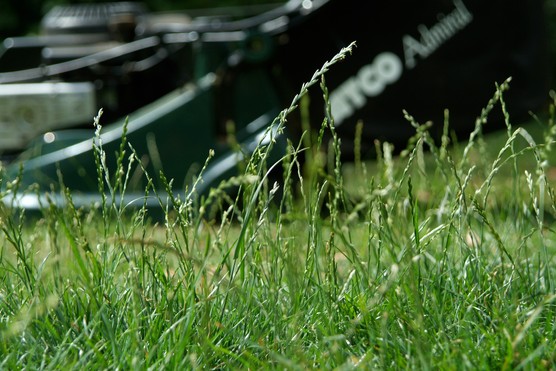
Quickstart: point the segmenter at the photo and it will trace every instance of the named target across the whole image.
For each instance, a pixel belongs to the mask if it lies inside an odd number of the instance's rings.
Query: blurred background
[[[212,99],[188,101],[178,115],[187,132],[181,136],[170,130],[161,130],[157,119],[142,127],[148,135],[153,132],[168,151],[168,160],[179,156],[200,164],[205,160],[205,149],[220,146],[224,154],[228,149],[226,139],[232,125],[245,145],[253,133],[248,130],[259,118],[274,117],[322,63],[352,41],[357,39],[357,50],[346,64],[335,65],[326,80],[338,135],[342,140],[342,156],[353,160],[356,154],[373,158],[377,151],[375,141],[388,141],[401,151],[416,132],[401,114],[405,109],[419,122],[431,122],[429,133],[438,140],[445,133],[445,108],[449,110],[450,130],[455,138],[464,138],[475,126],[476,118],[493,94],[494,84],[512,77],[511,89],[503,96],[514,124],[531,120],[531,113],[543,113],[549,100],[549,90],[555,88],[556,56],[556,0],[447,0],[374,2],[370,12],[359,0],[326,2],[297,2],[298,15],[289,18],[284,16],[248,26],[244,23],[233,25],[247,30],[239,40],[227,29],[230,39],[216,37],[217,31],[198,42],[167,42],[158,54],[158,44],[140,49],[141,58],[112,47],[113,58],[92,64],[84,57],[84,66],[57,73],[36,67],[91,54],[90,44],[79,38],[75,48],[52,47],[43,54],[44,48],[30,57],[15,53],[2,82],[40,81],[95,82],[86,86],[91,108],[87,114],[82,105],[72,111],[68,123],[90,128],[90,118],[103,106],[105,122],[112,122],[211,72],[218,77],[210,87]],[[45,132],[62,128],[62,124],[51,104],[38,105],[32,100],[25,104],[10,91],[4,95],[15,102],[6,115],[5,142],[16,152]],[[41,19],[56,6],[108,2],[89,0],[0,0],[0,38],[39,34]],[[249,14],[287,2],[282,0],[143,0],[140,13],[189,10],[185,13],[205,27],[215,12],[200,12],[192,9],[227,8],[216,13],[223,19],[233,18],[237,6],[249,7]],[[295,115],[289,118],[288,135],[299,138],[307,125],[319,126],[323,113],[322,92],[314,88],[308,95],[309,107],[304,118]],[[132,17],[105,24],[104,35],[122,43],[133,40],[141,29]],[[505,127],[504,115],[498,110],[489,115],[486,130],[493,131]],[[48,22],[43,23],[65,31],[71,26],[82,30],[86,22]],[[142,27],[156,34],[163,23],[158,16],[158,24],[145,16]],[[183,177],[183,164],[177,164],[169,178]],[[269,38],[263,30],[262,25],[278,31]],[[145,147],[149,136],[136,132]],[[47,109],[54,111],[51,121],[45,120]],[[77,143],[75,138],[66,139],[58,144]],[[75,188],[85,183],[76,176]],[[141,63],[126,63],[131,56]],[[173,130],[176,119],[167,119]],[[62,98],[64,108],[72,107]],[[21,77],[20,71],[34,75]],[[184,146],[186,138],[196,138]],[[192,149],[186,157],[183,148]],[[221,27],[218,18],[214,29]],[[91,14],[97,16],[98,5]],[[283,31],[285,17],[288,27]]]
[[[19,36],[36,34],[39,29],[39,24],[42,17],[54,6],[64,4],[94,3],[111,2],[104,0],[19,0],[15,1],[0,1],[0,40],[12,36]],[[259,5],[273,3],[283,3],[287,0],[143,0],[142,3],[145,4],[150,11],[162,11],[186,9],[194,9],[220,7],[226,7],[242,5]],[[548,47],[551,58],[552,71],[556,71],[556,0],[545,0],[545,9],[546,25],[549,38],[549,43]],[[551,86],[556,86],[556,80],[553,76]]]
[[[112,2],[116,0],[109,1],[81,0],[19,0],[15,1],[0,1],[0,36],[3,38],[11,36],[21,36],[38,32],[39,23],[42,17],[53,7],[57,5],[68,4],[93,3]],[[242,5],[253,5],[273,3],[281,3],[286,1],[274,0],[145,0],[137,2],[144,3],[150,11],[160,11],[201,8],[224,7]]]
[[[452,126],[467,129],[475,114],[491,96],[494,81],[501,82],[509,76],[514,78],[508,104],[528,120],[530,111],[538,112],[541,100],[548,100],[548,90],[556,88],[556,0],[542,0],[521,2],[521,0],[484,2],[472,1],[465,2],[476,10],[476,27],[442,53],[438,53],[416,72],[406,74],[407,81],[365,106],[366,113],[358,115],[377,123],[369,137],[387,139],[400,136],[399,126],[390,121],[401,113],[401,107],[393,107],[382,114],[380,108],[397,101],[398,105],[412,113],[419,120],[443,121],[443,117],[434,117],[429,114],[449,106]],[[328,84],[334,88],[382,51],[387,39],[394,40],[394,33],[405,34],[401,29],[415,21],[410,14],[422,13],[422,17],[430,17],[430,24],[434,24],[436,9],[450,9],[458,0],[444,0],[416,2],[410,1],[376,5],[377,13],[365,15],[356,0],[336,2],[327,22],[325,15],[320,25],[307,26],[296,33],[297,47],[282,48],[281,55],[273,56],[274,63],[287,72],[291,85],[298,86],[319,67],[324,60],[335,53],[364,28],[368,21],[367,32],[356,41],[364,46],[357,52],[361,63],[354,61],[349,71],[338,71],[338,78],[329,75]],[[115,2],[94,0],[24,0],[10,1],[2,0],[0,4],[0,41],[13,36],[29,36],[39,34],[41,18],[57,5]],[[234,6],[250,7],[249,15],[259,13],[269,5],[278,5],[288,0],[136,0],[151,12],[157,12],[229,7],[220,14],[232,15]],[[305,53],[311,57],[291,61],[290,56]],[[350,15],[336,22],[338,10]],[[378,9],[386,14],[396,14],[395,19],[379,15]],[[393,29],[384,37],[377,35],[387,28]],[[19,61],[27,58],[17,57],[15,65],[19,69],[23,68]],[[123,112],[131,112],[137,107],[121,107]],[[422,90],[420,94],[413,94],[413,90],[426,89],[431,95]],[[459,110],[463,116],[461,120],[456,119]],[[466,99],[459,99],[463,91]],[[352,138],[354,133],[348,132],[348,137]],[[445,97],[454,97],[448,102]],[[341,34],[349,35],[344,39]],[[527,99],[534,103],[528,104]]]

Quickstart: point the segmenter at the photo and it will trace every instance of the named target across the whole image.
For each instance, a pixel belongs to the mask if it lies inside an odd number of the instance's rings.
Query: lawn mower
[[[513,78],[504,99],[513,119],[518,120],[543,107],[548,97],[549,73],[542,1],[507,1],[451,0],[368,2],[349,0],[293,0],[276,4],[214,9],[152,12],[140,3],[124,2],[54,6],[42,19],[39,34],[6,38],[0,46],[0,145],[5,169],[4,186],[17,176],[20,190],[35,184],[34,191],[3,197],[6,204],[37,210],[48,202],[63,205],[65,197],[51,191],[63,183],[77,206],[89,206],[100,199],[95,147],[101,141],[108,168],[115,168],[123,136],[132,145],[145,170],[152,175],[155,189],[166,189],[157,177],[161,171],[171,182],[171,191],[183,195],[191,186],[211,150],[215,151],[194,191],[200,196],[237,172],[238,167],[268,135],[270,124],[316,70],[345,46],[357,42],[351,56],[333,66],[325,75],[334,127],[341,140],[342,156],[349,160],[354,154],[357,122],[363,123],[358,152],[372,157],[376,141],[388,141],[401,149],[416,129],[404,119],[403,109],[420,122],[432,121],[431,134],[437,139],[444,128],[444,109],[449,110],[450,128],[455,135],[469,133],[475,126],[475,120],[495,91],[495,84]],[[299,115],[292,114],[283,133],[275,133],[274,161],[286,153],[287,139],[297,142],[302,132]],[[140,176],[127,188],[125,204],[160,206],[160,201],[144,198],[146,179]],[[319,87],[309,90],[311,128],[318,131],[327,109]],[[502,128],[503,115],[491,114],[484,130]],[[100,135],[92,120],[102,107]]]

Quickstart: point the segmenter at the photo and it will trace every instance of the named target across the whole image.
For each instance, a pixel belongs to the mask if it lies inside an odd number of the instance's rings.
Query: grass
[[[2,206],[0,213],[0,369],[147,369],[222,368],[453,369],[550,369],[556,366],[555,214],[556,208],[553,173],[554,112],[542,123],[533,124],[542,134],[513,126],[507,114],[507,131],[491,139],[481,131],[491,109],[505,109],[503,98],[507,82],[498,87],[467,142],[449,144],[449,125],[440,144],[434,143],[425,129],[406,114],[417,133],[406,150],[396,157],[388,143],[378,144],[378,160],[342,165],[332,117],[327,113],[321,131],[302,139],[310,148],[292,143],[289,153],[275,166],[284,170],[284,181],[276,186],[268,182],[270,145],[260,146],[241,175],[227,181],[205,199],[178,198],[147,186],[145,194],[170,201],[160,222],[151,221],[147,208],[128,211],[124,205],[111,202],[111,195],[126,192],[127,175],[140,163],[125,139],[117,157],[118,168],[111,174],[105,165],[107,156],[98,140],[95,148],[102,203],[97,209],[75,209],[67,192],[68,207],[61,209],[46,204],[38,218],[30,220],[25,212]],[[328,94],[321,75],[348,52],[347,48],[319,71],[275,122],[278,133],[310,85],[320,85],[326,102]],[[239,196],[232,201],[224,190],[239,185]],[[3,191],[5,197],[18,189],[17,178]],[[333,140],[323,157],[325,131]],[[207,218],[209,207],[217,217]],[[303,150],[304,166],[298,157]]]

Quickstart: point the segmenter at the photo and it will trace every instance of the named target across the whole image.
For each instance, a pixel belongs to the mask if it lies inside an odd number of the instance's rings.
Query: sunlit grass
[[[379,159],[342,165],[332,119],[327,113],[321,133],[310,137],[311,149],[293,142],[287,155],[274,167],[285,175],[279,185],[268,181],[270,145],[260,147],[245,166],[245,173],[229,180],[205,198],[178,198],[147,186],[145,194],[171,200],[160,218],[152,219],[147,208],[127,212],[126,206],[111,202],[113,194],[126,194],[126,175],[140,165],[125,138],[117,158],[118,168],[112,173],[106,166],[102,143],[95,142],[100,190],[106,197],[98,209],[75,209],[67,192],[68,207],[61,209],[46,205],[38,218],[7,207],[1,207],[0,282],[0,369],[260,368],[421,369],[554,368],[556,350],[554,256],[556,251],[552,148],[555,128],[550,117],[533,124],[536,134],[507,122],[507,130],[492,137],[483,135],[481,119],[470,139],[453,148],[447,136],[434,143],[423,126],[413,122],[417,134],[407,149],[397,156],[389,144],[379,144]],[[344,51],[319,71],[275,122],[279,130],[310,84],[317,89],[323,73],[348,51]],[[504,83],[495,94],[489,108],[500,109]],[[223,190],[239,187],[237,199]],[[18,180],[4,191],[4,195],[14,191]],[[330,145],[322,140],[325,131],[332,140]],[[305,165],[299,160],[300,151],[304,151]],[[159,175],[144,173],[148,180]],[[326,102],[326,86],[321,85]]]

